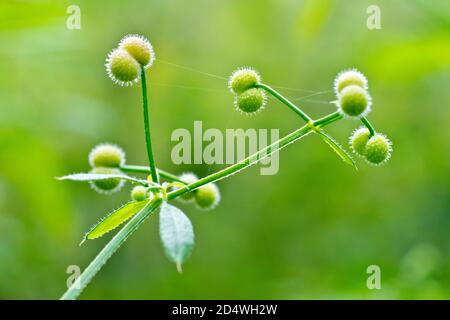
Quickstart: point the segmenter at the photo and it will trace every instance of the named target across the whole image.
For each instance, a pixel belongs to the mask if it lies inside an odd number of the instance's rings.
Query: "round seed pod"
[[[260,75],[254,70],[250,68],[242,68],[233,72],[229,79],[228,85],[232,93],[240,94],[249,89],[255,87],[258,82],[262,81]]]
[[[365,148],[370,136],[370,131],[365,127],[361,127],[357,129],[352,133],[352,134],[349,142],[352,149],[355,153],[361,156],[365,156]]]
[[[105,64],[108,76],[117,84],[124,86],[129,86],[133,84],[138,82],[140,78],[140,67],[138,62],[125,50],[119,48],[113,50],[108,56]]]
[[[110,194],[119,191],[123,186],[125,181],[121,179],[117,178],[111,178],[107,179],[97,180],[90,181],[91,187],[96,191],[103,194]],[[112,174],[119,175],[123,173],[117,168],[105,167],[96,167],[91,170],[91,173],[102,174]]]
[[[237,109],[247,114],[253,114],[261,110],[264,106],[266,101],[266,96],[262,89],[257,88],[253,88],[247,90],[235,97],[235,105]]]
[[[346,87],[350,85],[355,85],[359,86],[367,91],[368,89],[368,83],[367,79],[362,73],[355,69],[350,69],[352,70],[346,70],[339,73],[336,77],[334,83],[334,88],[336,95],[339,95],[342,90]]]
[[[371,99],[367,91],[359,86],[355,85],[349,85],[342,90],[338,98],[338,109],[344,116],[349,117],[358,118],[366,115],[370,110],[371,103]]]
[[[220,201],[220,193],[218,188],[215,183],[210,183],[203,186],[196,190],[195,195],[195,201],[198,207],[205,210],[212,209],[216,207]]]
[[[88,158],[90,163],[91,167],[118,167],[125,164],[125,153],[121,148],[116,145],[108,143],[102,143],[93,148],[89,154]]]
[[[119,42],[119,48],[123,49],[129,53],[138,63],[148,69],[153,63],[155,59],[155,54],[152,46],[150,42],[144,37],[140,35],[127,35]]]
[[[143,186],[136,186],[132,189],[131,194],[131,198],[136,201],[142,201],[146,200],[150,198],[150,194],[147,189]]]
[[[372,137],[368,141],[365,148],[365,157],[368,162],[375,165],[380,165],[388,161],[391,155],[392,149],[392,144],[390,140],[385,136],[377,133]]]
[[[189,184],[196,182],[198,179],[198,178],[195,174],[190,172],[185,172],[187,173],[184,173],[179,177],[184,183]],[[189,192],[182,195],[178,198],[180,201],[185,202],[191,202],[194,200],[195,194],[198,191],[196,190]]]

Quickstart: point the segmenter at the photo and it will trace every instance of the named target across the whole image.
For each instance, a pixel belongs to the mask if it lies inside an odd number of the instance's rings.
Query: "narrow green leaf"
[[[136,202],[135,200],[124,205],[118,209],[112,212],[91,228],[91,229],[85,236],[84,240],[89,239],[95,239],[100,237],[112,230],[116,228],[136,214],[140,212],[149,202],[148,200]]]
[[[182,264],[192,251],[194,244],[194,234],[192,224],[186,215],[179,209],[164,202],[161,207],[160,216],[160,235],[165,252],[172,261],[176,263],[178,271],[181,272],[181,266]]]
[[[82,181],[86,181],[103,180],[113,178],[117,178],[130,181],[139,183],[143,183],[143,181],[129,176],[124,174],[107,174],[85,173],[75,173],[77,174],[72,174],[60,177],[57,177],[58,180],[63,180]]]
[[[161,204],[162,200],[161,198],[156,198],[150,202],[140,211],[127,222],[124,227],[120,229],[117,233],[104,247],[90,263],[77,279],[72,284],[62,296],[60,300],[73,300],[77,298],[111,257],[126,240],[131,236],[134,231],[136,231],[143,222],[158,209]]]
[[[320,129],[316,131],[315,132],[332,148],[343,161],[357,169],[356,163],[355,162],[351,155],[341,146],[329,135],[328,135],[324,130]]]

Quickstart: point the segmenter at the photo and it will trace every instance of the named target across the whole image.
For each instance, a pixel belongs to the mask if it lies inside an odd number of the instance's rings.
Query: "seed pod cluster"
[[[122,86],[128,86],[132,85],[140,80],[141,68],[147,69],[152,65],[155,59],[155,54],[152,45],[145,37],[138,35],[126,35],[119,43],[118,48],[112,50],[108,56],[105,64],[108,76],[116,83]]]
[[[212,209],[216,207],[220,201],[220,193],[219,189],[216,184],[212,183],[204,185],[197,189],[193,191],[184,194],[178,198],[181,201],[186,203],[195,202],[196,206],[201,209],[207,210]],[[187,184],[191,184],[197,181],[198,179],[196,175],[190,172],[188,173],[184,173],[180,176],[180,180]]]
[[[368,82],[365,76],[360,72],[355,69],[340,72],[335,79],[334,83],[334,87],[337,98],[337,106],[340,113],[346,117],[353,118],[358,118],[366,116],[370,112],[371,104],[371,98],[368,92]]]
[[[93,148],[88,157],[89,162],[92,168],[91,173],[100,174],[104,174],[121,175],[122,173],[119,167],[125,163],[125,154],[123,150],[116,145],[109,143],[102,143]],[[90,182],[91,187],[99,193],[110,194],[118,191],[124,186],[124,180],[117,178],[110,178],[108,179],[94,180]]]
[[[235,105],[238,110],[246,114],[254,114],[259,111],[262,110],[266,102],[266,96],[263,90],[257,87],[257,84],[261,82],[261,77],[256,71],[250,68],[242,68],[233,72],[229,80],[228,85],[230,90],[235,96]]]
[[[379,133],[375,133],[372,137],[369,131],[366,127],[361,127],[353,132],[350,138],[350,145],[354,152],[359,155],[365,158],[368,163],[375,165],[381,165],[388,161],[391,155],[392,151],[392,144],[390,140],[384,135]]]

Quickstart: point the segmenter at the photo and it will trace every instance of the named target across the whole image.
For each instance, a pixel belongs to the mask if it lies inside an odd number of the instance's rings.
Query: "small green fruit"
[[[356,85],[366,90],[367,92],[368,87],[368,83],[367,79],[362,73],[355,69],[350,69],[352,70],[346,70],[338,74],[334,82],[334,87],[336,95],[339,95],[342,90],[346,87],[350,85]]]
[[[194,174],[190,172],[186,172],[188,173],[184,173],[179,177],[181,181],[182,181],[187,184],[190,184],[196,182],[198,179],[198,177]],[[195,194],[198,191],[196,190],[189,192],[182,195],[178,198],[180,201],[185,202],[191,202],[194,200]]]
[[[240,94],[249,89],[255,87],[257,83],[261,81],[259,74],[254,70],[250,68],[242,68],[234,71],[230,77],[228,85],[232,93]]]
[[[106,62],[106,69],[109,77],[116,83],[122,86],[128,86],[139,81],[140,77],[140,67],[138,62],[126,51],[122,49],[118,48],[113,50],[108,56]]]
[[[377,133],[367,141],[365,152],[365,156],[367,161],[372,164],[376,165],[380,165],[388,161],[391,155],[392,149],[392,144],[390,140],[385,136]]]
[[[152,46],[150,42],[144,37],[140,35],[128,35],[121,39],[119,44],[119,48],[123,49],[129,53],[138,63],[146,68],[150,67],[153,63],[155,59],[155,54]]]
[[[237,96],[235,100],[235,104],[238,109],[239,110],[247,114],[251,114],[255,113],[263,108],[265,104],[266,98],[265,93],[260,89],[256,88],[252,88],[245,91]]]
[[[365,148],[370,136],[370,132],[366,127],[362,127],[360,128],[355,130],[352,134],[350,138],[350,145],[354,152],[360,156],[364,156],[365,154]]]
[[[89,162],[92,167],[119,167],[125,163],[125,153],[121,148],[116,145],[108,143],[104,143],[98,145],[92,149],[88,156]]]
[[[149,199],[149,193],[147,189],[143,186],[136,186],[132,189],[131,194],[131,198],[136,201],[143,201]]]
[[[338,98],[338,108],[341,113],[345,116],[350,117],[361,117],[366,115],[370,111],[371,99],[366,90],[356,85],[351,85],[344,88],[341,92]]]
[[[124,180],[117,178],[110,178],[108,179],[98,180],[94,180],[90,182],[92,188],[96,191],[103,194],[110,194],[118,191],[122,188],[124,184]],[[123,173],[119,169],[115,168],[105,167],[96,167],[91,170],[91,173],[100,174],[109,174],[120,175]]]
[[[207,210],[207,209],[211,209],[217,206],[220,201],[220,193],[218,188],[214,183],[210,183],[203,186],[196,190],[195,195],[195,199],[196,203],[199,208]]]

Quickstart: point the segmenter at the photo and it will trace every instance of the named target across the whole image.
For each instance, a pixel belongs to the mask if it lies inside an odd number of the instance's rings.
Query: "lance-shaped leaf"
[[[179,209],[164,202],[161,207],[160,214],[160,235],[164,249],[169,258],[175,263],[179,272],[181,272],[181,266],[182,264],[192,251],[194,243],[194,234],[192,224],[186,215]]]
[[[109,214],[95,225],[91,229],[89,232],[87,232],[82,242],[82,243],[87,239],[95,239],[100,237],[112,230],[116,228],[136,214],[140,212],[150,201],[133,201],[126,204],[114,211]]]
[[[332,148],[343,161],[357,169],[356,163],[355,162],[353,158],[347,153],[343,147],[338,144],[334,139],[323,130],[321,129],[320,129],[315,131],[328,145]]]
[[[123,174],[109,174],[87,173],[74,173],[76,174],[72,174],[56,178],[59,180],[85,181],[103,180],[113,178],[117,178],[143,184],[145,181]]]

